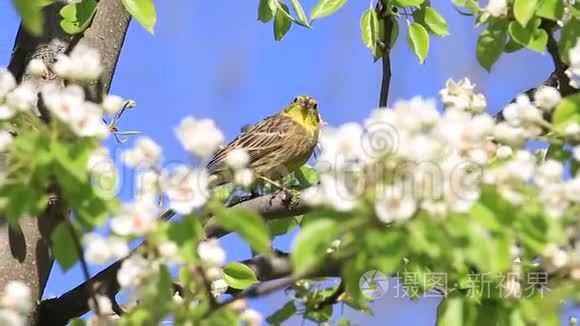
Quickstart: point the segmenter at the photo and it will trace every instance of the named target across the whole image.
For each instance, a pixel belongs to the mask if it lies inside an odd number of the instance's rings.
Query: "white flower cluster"
[[[25,112],[33,109],[36,105],[38,92],[34,84],[30,81],[24,82],[19,85],[17,85],[16,81],[11,73],[4,68],[0,68],[0,120],[6,120],[11,118],[19,112]]]
[[[104,69],[101,64],[100,55],[98,51],[81,42],[75,46],[70,55],[60,54],[58,55],[57,60],[52,68],[55,73],[60,77],[66,79],[80,81],[92,81],[98,79]]]
[[[447,108],[456,109],[479,113],[484,111],[487,105],[486,97],[480,93],[475,93],[474,90],[476,85],[471,83],[471,82],[467,77],[457,82],[452,80],[448,80],[445,88],[440,91],[440,95],[443,103]]]
[[[31,292],[27,285],[20,281],[10,281],[5,286],[1,296],[0,297],[0,325],[23,326],[27,324],[27,315],[32,308],[32,303]]]
[[[234,179],[233,177],[234,184],[239,185],[243,187],[249,187],[253,184],[254,178],[253,172],[247,168],[250,158],[249,154],[243,149],[234,149],[226,156],[225,162],[234,172]]]
[[[198,244],[198,253],[207,279],[211,284],[212,295],[218,297],[227,291],[228,286],[223,277],[223,270],[220,268],[225,264],[226,252],[220,247],[219,242],[215,239],[209,239]]]
[[[488,5],[483,10],[492,16],[497,17],[506,16],[508,12],[508,1],[506,0],[489,0]]]

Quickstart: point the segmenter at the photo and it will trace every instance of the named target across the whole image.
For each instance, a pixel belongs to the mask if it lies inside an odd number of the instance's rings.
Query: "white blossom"
[[[175,242],[167,240],[162,242],[158,245],[158,251],[163,260],[164,261],[168,263],[178,263],[182,261],[181,257],[179,255],[179,248]]]
[[[91,296],[88,301],[89,307],[92,311],[97,312],[97,307],[98,305],[98,310],[101,315],[104,315],[113,313],[112,304],[111,300],[106,296],[99,294],[94,295],[96,296]],[[94,299],[96,299],[96,305]]]
[[[578,136],[580,133],[580,124],[579,124],[575,122],[568,124],[565,129],[564,132],[567,136],[572,137]]]
[[[246,150],[238,148],[234,149],[228,153],[225,159],[225,163],[231,168],[235,170],[241,169],[247,167],[248,164],[250,159],[249,155]]]
[[[200,242],[198,246],[198,254],[201,260],[203,265],[207,268],[216,267],[221,267],[225,262],[226,254],[224,250],[219,246],[219,242],[215,239],[208,239],[208,240]]]
[[[208,267],[205,272],[206,272],[206,276],[209,281],[215,281],[213,280],[223,279],[224,275],[223,271],[221,268],[217,267]]]
[[[197,120],[190,116],[183,119],[175,131],[178,139],[186,150],[202,157],[207,157],[217,149],[224,141],[224,135],[216,126],[213,120],[205,119]]]
[[[5,285],[4,290],[0,299],[0,305],[4,308],[13,310],[22,313],[28,313],[32,309],[32,305],[31,290],[24,282],[14,280],[10,281]]]
[[[537,136],[541,130],[537,132],[537,123],[543,119],[541,111],[531,103],[529,97],[526,95],[521,95],[517,97],[515,102],[507,105],[503,111],[503,116],[510,125],[514,127],[524,127],[526,131],[536,126],[536,128],[531,136]]]
[[[321,150],[319,161],[326,163],[338,170],[345,168],[352,164],[355,164],[365,159],[366,156],[364,151],[362,142],[363,130],[359,124],[355,123],[347,123],[337,128],[329,127],[323,127],[319,136],[319,143]]]
[[[564,168],[561,162],[554,160],[548,160],[539,166],[537,170],[535,179],[538,184],[542,186],[547,184],[559,182],[562,178],[564,172]]]
[[[171,170],[164,170],[161,175],[160,180],[161,187],[169,199],[169,206],[180,214],[188,214],[201,207],[206,203],[210,195],[208,187],[209,176],[206,170],[201,168],[195,169],[191,169],[185,165],[179,165]]]
[[[0,325],[15,326],[26,326],[27,324],[27,320],[26,316],[13,310],[7,309],[0,309]]]
[[[159,182],[160,176],[154,169],[149,169],[140,172],[136,177],[136,197],[146,199],[152,200],[158,197],[160,189]]]
[[[7,68],[0,67],[0,100],[4,98],[8,93],[14,89],[17,85],[16,81],[14,77],[11,72],[6,69]]]
[[[508,7],[508,5],[507,0],[489,0],[488,5],[483,9],[492,16],[496,17],[505,16],[507,15]]]
[[[402,187],[398,186],[390,186],[385,189],[382,196],[375,204],[375,212],[380,220],[385,223],[390,223],[396,221],[405,220],[413,216],[417,209],[417,203],[411,194],[406,193]]]
[[[544,110],[549,111],[553,109],[559,104],[561,100],[561,96],[559,92],[556,88],[548,86],[542,86],[538,88],[534,94],[534,99],[536,106]]]
[[[106,262],[112,258],[112,253],[110,249],[109,245],[106,239],[96,234],[91,233],[84,236],[82,241],[86,244],[86,249],[84,255],[87,261],[94,264],[102,264]]]
[[[6,120],[11,118],[15,115],[16,111],[15,109],[7,105],[0,104],[0,120]]]
[[[35,59],[31,59],[26,68],[28,73],[34,76],[40,77],[45,75],[47,71],[47,67],[46,66],[42,60],[37,58]]]
[[[53,71],[60,77],[73,80],[84,81],[90,81],[98,79],[104,69],[101,64],[100,55],[98,51],[89,47],[86,44],[82,43],[77,44],[68,56],[64,54],[59,54],[57,60],[53,66]]]
[[[241,319],[245,322],[247,326],[258,326],[262,325],[262,322],[263,318],[261,314],[255,310],[251,309],[245,309],[241,315]]]
[[[117,274],[117,279],[121,288],[124,288],[141,285],[145,277],[149,275],[151,271],[150,262],[141,255],[132,255],[123,261],[120,269]]]
[[[569,68],[565,71],[566,75],[570,78],[570,85],[576,88],[580,88],[580,36],[576,41],[576,45],[569,50],[569,59],[570,63]]]
[[[251,169],[241,169],[239,170],[234,172],[234,183],[237,185],[244,187],[249,187],[253,184],[254,180],[254,175]]]
[[[7,152],[9,151],[14,140],[14,138],[11,133],[5,130],[0,130],[0,152]]]
[[[29,81],[23,82],[6,95],[6,105],[7,105],[19,111],[23,112],[31,110],[36,105],[38,94],[37,90],[33,83]]]
[[[228,286],[224,279],[220,279],[213,281],[210,283],[212,295],[217,298],[218,297],[226,292],[228,288]]]
[[[496,157],[499,159],[506,159],[512,156],[513,151],[511,147],[503,145],[502,145],[498,147],[496,153]]]
[[[124,162],[127,166],[134,167],[151,167],[156,166],[159,162],[161,158],[162,154],[162,150],[160,146],[154,141],[150,138],[145,136],[141,136],[136,139],[134,148],[127,150],[122,153],[122,158]]]
[[[141,236],[156,229],[158,222],[158,218],[160,214],[160,208],[153,200],[147,199],[139,199],[134,202],[122,204],[119,214],[111,219],[111,229],[117,234],[122,236],[133,235]]]
[[[574,147],[573,148],[572,152],[574,160],[579,161],[580,161],[580,145],[578,145]]]
[[[484,111],[487,105],[486,99],[484,95],[479,93],[474,93],[475,85],[467,78],[465,78],[456,82],[450,79],[446,83],[446,87],[440,91],[440,94],[442,101],[447,108],[479,113]]]
[[[121,97],[114,95],[109,95],[105,96],[101,105],[102,105],[103,109],[107,114],[114,115],[120,112],[123,107],[124,101]]]

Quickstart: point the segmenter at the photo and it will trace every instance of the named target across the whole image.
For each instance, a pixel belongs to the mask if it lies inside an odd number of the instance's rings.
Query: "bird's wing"
[[[211,174],[217,174],[225,169],[225,158],[233,149],[240,148],[246,151],[250,157],[249,164],[249,168],[255,168],[264,163],[264,158],[277,152],[283,145],[287,133],[293,122],[276,115],[267,118],[258,123],[244,133],[240,135],[227,145],[221,149],[217,151],[207,165],[208,172]]]

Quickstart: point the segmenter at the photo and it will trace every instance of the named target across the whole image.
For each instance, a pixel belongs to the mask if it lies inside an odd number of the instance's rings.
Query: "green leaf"
[[[577,43],[577,41],[580,36],[580,19],[575,17],[571,17],[569,21],[564,25],[561,31],[561,35],[558,43],[561,57],[562,61],[568,64],[569,62],[569,52]]]
[[[291,3],[294,10],[298,19],[297,20],[296,22],[300,25],[310,28],[310,24],[307,16],[298,0],[291,0]]]
[[[378,41],[382,39],[384,34],[384,26],[380,21],[376,12],[374,9],[368,9],[361,18],[360,24],[362,40],[366,47],[370,49],[374,56],[377,57],[380,52],[380,48],[378,46]]]
[[[268,221],[268,226],[270,230],[270,233],[272,237],[286,234],[293,230],[297,226],[299,225],[302,218],[302,216],[290,216],[292,217],[281,218],[275,219]]]
[[[429,37],[427,32],[425,28],[421,25],[417,23],[412,23],[409,25],[408,36],[408,41],[410,47],[419,59],[420,63],[424,62],[427,56],[429,49]]]
[[[274,17],[275,9],[275,4],[273,4],[273,0],[260,0],[258,8],[258,20],[264,23],[269,22]]]
[[[44,21],[44,17],[42,11],[43,6],[47,5],[46,1],[42,0],[12,0],[12,1],[22,20],[23,25],[30,33],[34,35],[39,36],[42,32]]]
[[[62,18],[60,25],[64,31],[70,34],[74,34],[79,33],[85,30],[90,24],[93,17],[96,12],[97,3],[96,0],[85,0],[79,3],[72,3],[65,6],[59,12]]]
[[[448,26],[446,21],[444,17],[432,7],[424,7],[424,21],[427,26],[432,33],[438,36],[445,36],[449,34],[448,30]]]
[[[304,316],[305,318],[313,321],[317,323],[323,323],[328,321],[332,315],[333,310],[333,306],[331,305],[327,305],[322,308],[318,310],[312,309],[307,309],[307,310]]]
[[[123,3],[128,12],[143,26],[146,30],[152,34],[154,33],[154,28],[157,20],[156,11],[153,0],[122,0]]]
[[[540,3],[536,11],[536,15],[540,17],[549,19],[555,21],[561,19],[564,12],[564,7],[563,0],[544,0],[539,2]]]
[[[526,26],[527,24],[534,15],[534,13],[538,5],[539,0],[515,0],[513,9],[515,18],[522,26]]]
[[[499,59],[505,47],[507,38],[507,24],[504,20],[498,19],[490,19],[490,23],[487,29],[481,33],[477,43],[476,51],[476,55],[480,65],[488,71],[490,71],[495,62]]]
[[[524,48],[524,45],[521,44],[513,39],[511,36],[504,49],[505,54],[506,53],[512,53]]]
[[[528,24],[525,28],[517,22],[511,22],[508,29],[509,33],[513,40],[525,46],[530,49],[543,54],[547,44],[548,39],[548,35],[546,31],[539,27],[542,20],[538,18]]]
[[[555,110],[552,118],[552,122],[554,126],[554,128],[562,132],[564,131],[567,126],[571,123],[580,123],[580,94],[576,94],[571,96],[564,98]]]
[[[265,320],[271,325],[280,325],[287,320],[293,316],[297,311],[296,307],[293,301],[289,301],[281,308],[276,311]]]
[[[459,297],[448,297],[439,304],[437,315],[437,326],[473,325],[475,325],[475,320],[477,317],[477,312],[475,307],[464,299]]]
[[[64,224],[69,222],[63,222],[58,225],[53,231],[51,237],[51,245],[52,253],[55,258],[58,262],[62,269],[65,271],[71,268],[80,258],[77,251],[73,238],[68,226]]]
[[[311,19],[313,20],[325,17],[332,14],[342,7],[346,2],[346,0],[320,0],[313,8],[310,13]]]
[[[269,235],[269,231],[266,225],[260,216],[255,212],[251,210],[242,208],[231,208],[225,209],[223,207],[214,209],[215,217],[218,223],[226,230],[239,233],[250,245],[255,251],[262,252],[269,252],[270,250],[271,241]]]
[[[301,186],[305,188],[319,183],[319,177],[317,173],[308,164],[304,164],[300,169],[296,171],[295,172],[296,179],[298,180]]]
[[[367,252],[371,253],[371,260],[375,267],[383,273],[388,275],[395,271],[400,266],[402,259],[406,252],[405,239],[406,241],[404,234],[399,230],[394,229],[380,230],[374,230],[374,229],[366,232],[364,239],[364,247]]]
[[[398,38],[400,30],[399,24],[397,20],[394,20],[392,25],[392,29],[390,37],[390,48],[392,49],[394,46]]]
[[[20,218],[26,215],[32,216],[36,216],[42,212],[47,206],[49,198],[44,192],[43,188],[32,187],[26,184],[10,184],[1,188],[0,197],[4,200],[2,210],[6,218],[11,225],[17,225]]]
[[[422,4],[423,4],[425,0],[393,0],[392,3],[394,6],[401,7],[418,7]]]
[[[284,3],[279,3],[279,7],[274,16],[274,36],[276,41],[282,40],[283,38],[290,29],[292,25],[292,20],[289,16],[288,8]]]
[[[338,235],[338,227],[335,221],[328,219],[321,219],[308,223],[295,238],[292,247],[292,260],[294,273],[300,275],[309,271],[321,264],[331,243]]]
[[[231,287],[237,289],[245,289],[259,282],[254,273],[252,269],[245,265],[237,262],[233,262],[226,265],[223,269],[225,282]]]
[[[483,204],[484,203],[477,202],[471,207],[470,212],[470,216],[471,216],[480,223],[487,228],[494,231],[502,230],[502,226],[493,210]]]

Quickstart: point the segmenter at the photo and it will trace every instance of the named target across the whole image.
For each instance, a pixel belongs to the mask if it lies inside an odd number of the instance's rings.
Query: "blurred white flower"
[[[96,264],[102,264],[106,262],[112,258],[112,254],[107,240],[101,236],[94,233],[90,233],[83,237],[83,241],[86,247],[84,255],[86,260],[91,263]]]
[[[375,211],[378,217],[382,222],[387,223],[408,219],[413,216],[417,209],[417,203],[410,193],[405,193],[403,188],[397,185],[398,186],[390,186],[385,189],[381,197],[375,204]]]
[[[70,85],[61,89],[54,84],[47,84],[42,88],[41,93],[43,100],[49,111],[53,114],[60,120],[64,122],[68,122],[73,120],[77,112],[81,109],[85,99],[84,92],[80,86],[76,85]]]
[[[329,127],[323,127],[320,132],[319,139],[319,143],[321,150],[320,158],[317,161],[326,163],[338,170],[350,165],[355,164],[363,160],[366,156],[363,149],[362,143],[363,129],[358,123],[347,123],[337,128]]]
[[[579,177],[578,175],[568,180],[567,180],[564,186],[565,187],[564,191],[568,200],[569,200],[576,203],[580,203],[580,175]]]
[[[573,148],[572,152],[574,160],[579,161],[580,161],[580,145],[578,145],[574,147]]]
[[[496,151],[496,157],[499,159],[506,159],[512,156],[513,151],[511,147],[503,145],[502,145],[498,147]]]
[[[99,294],[97,294],[93,297],[97,300],[97,305],[96,306],[92,295],[88,301],[89,307],[92,311],[96,313],[97,311],[97,306],[98,304],[98,310],[101,315],[105,315],[113,313],[112,304],[111,300],[107,297],[103,295]]]
[[[0,309],[0,325],[13,326],[26,326],[27,324],[27,320],[26,316],[13,310],[7,309]]]
[[[580,88],[580,36],[576,41],[576,45],[569,50],[569,59],[570,63],[569,68],[565,71],[566,75],[570,78],[570,85],[576,88]]]
[[[22,313],[28,313],[32,308],[32,302],[31,291],[29,287],[23,282],[14,280],[15,281],[10,281],[5,285],[4,290],[0,299],[0,305],[4,308],[13,310]]]
[[[160,146],[154,141],[150,138],[146,136],[141,136],[136,139],[134,148],[126,150],[122,153],[122,158],[124,162],[127,166],[134,167],[152,167],[156,166],[159,162],[161,158],[162,154],[162,150]]]
[[[556,88],[548,86],[542,86],[538,88],[534,94],[534,99],[536,106],[544,110],[549,111],[553,109],[559,104],[561,100],[561,96],[559,92]]]
[[[507,15],[508,7],[508,5],[507,0],[489,0],[488,5],[483,9],[492,16],[496,17],[505,16]]]
[[[211,289],[212,295],[217,298],[218,297],[226,292],[228,288],[228,286],[224,279],[217,279],[219,280],[212,281],[210,287],[211,285]]]
[[[11,91],[17,86],[16,80],[10,71],[3,67],[0,67],[0,99],[2,99]]]
[[[175,242],[167,240],[162,242],[158,245],[158,251],[164,262],[169,263],[180,263],[182,260],[180,256],[179,255],[179,248]]]
[[[119,259],[128,256],[128,255],[130,251],[128,244],[126,240],[120,237],[114,236],[110,236],[107,240],[110,252],[113,258]]]
[[[114,95],[106,95],[103,100],[102,105],[103,109],[107,114],[114,115],[120,112],[123,107],[124,101],[121,97]]]
[[[536,136],[539,134],[537,124],[543,120],[542,113],[538,108],[533,105],[527,95],[519,95],[514,103],[511,103],[506,106],[503,111],[503,115],[507,122],[513,127],[525,127],[524,132],[535,127],[535,129],[531,136]]]
[[[479,113],[484,111],[487,105],[486,97],[482,94],[477,94],[474,92],[475,86],[467,77],[456,82],[450,79],[446,82],[446,87],[440,91],[440,94],[442,101],[447,108]]]
[[[201,260],[203,265],[207,268],[216,267],[221,267],[225,262],[226,254],[224,250],[220,247],[219,242],[215,239],[208,239],[208,240],[200,242],[198,246],[198,254]]]
[[[549,159],[538,167],[536,173],[535,179],[538,184],[542,186],[553,183],[557,183],[561,181],[564,172],[564,168],[561,162],[554,160]]]
[[[16,111],[15,109],[9,106],[5,105],[0,105],[0,120],[6,120],[11,118],[15,115]]]
[[[205,119],[197,120],[190,116],[188,116],[182,120],[178,127],[175,130],[177,137],[185,149],[201,157],[206,157],[213,153],[224,141],[224,135],[216,126],[213,120]]]
[[[249,187],[253,184],[254,180],[254,175],[252,171],[252,170],[244,168],[234,172],[234,183],[237,185],[244,187]]]
[[[552,268],[557,269],[561,268],[567,265],[569,261],[569,257],[566,251],[559,248],[556,244],[550,243],[546,245],[546,246],[543,252],[543,256],[548,259],[547,263],[548,267]]]
[[[201,207],[206,203],[210,195],[208,186],[209,176],[206,170],[200,168],[192,169],[185,165],[179,165],[171,170],[164,170],[161,175],[160,180],[161,189],[165,192],[170,201],[169,206],[179,214],[188,214]]]
[[[47,67],[46,66],[42,60],[35,58],[37,59],[32,59],[28,64],[26,69],[28,73],[34,76],[39,77],[43,76],[45,75],[47,71]]]
[[[120,269],[117,274],[117,279],[121,288],[124,288],[141,285],[145,277],[147,277],[151,271],[150,262],[141,255],[132,255],[123,261]]]
[[[241,319],[245,322],[247,326],[258,326],[262,325],[262,320],[263,318],[261,314],[255,310],[251,309],[245,309],[241,315]]]
[[[235,170],[243,169],[243,168],[247,167],[248,164],[250,159],[249,155],[246,150],[240,148],[236,148],[234,149],[228,153],[225,159],[225,163],[231,168]]]
[[[85,44],[81,42],[75,46],[69,55],[61,54],[57,55],[57,60],[53,66],[53,71],[60,77],[67,79],[82,81],[90,81],[98,79],[104,69],[101,64],[100,55],[98,51],[89,47]]]
[[[578,136],[580,133],[580,124],[574,122],[569,124],[568,124],[565,129],[564,132],[567,136],[572,137]]]
[[[0,130],[0,152],[8,152],[14,140],[14,138],[11,133],[5,130]]]
[[[109,127],[103,122],[101,108],[96,104],[89,102],[85,102],[78,110],[78,114],[75,115],[75,119],[69,122],[72,131],[80,137],[95,137],[99,139],[105,139],[109,134]]]
[[[122,236],[133,235],[141,236],[147,233],[155,230],[158,224],[158,220],[160,213],[160,208],[153,200],[145,199],[141,199],[130,203],[123,203],[120,210],[119,214],[111,219],[111,229],[117,234]]]
[[[38,92],[36,88],[33,83],[28,81],[24,81],[10,92],[6,96],[6,105],[7,105],[19,111],[25,112],[30,110],[36,106],[38,96]]]
[[[540,188],[540,192],[538,197],[544,206],[544,209],[547,215],[553,218],[558,218],[562,217],[566,210],[569,206],[570,202],[567,195],[566,188],[563,183],[554,183],[552,184],[542,184]]]
[[[222,269],[218,267],[210,267],[206,269],[206,276],[209,281],[215,281],[213,280],[223,279],[223,276],[224,274]]]
[[[526,139],[526,133],[523,128],[519,127],[513,127],[508,123],[504,121],[499,123],[494,127],[493,136],[499,141],[509,145],[513,147],[516,147],[522,144]],[[541,132],[541,129],[538,128],[538,131]]]
[[[146,199],[153,200],[159,196],[160,187],[159,184],[159,180],[160,176],[154,169],[148,169],[139,173],[136,178],[136,197]]]

